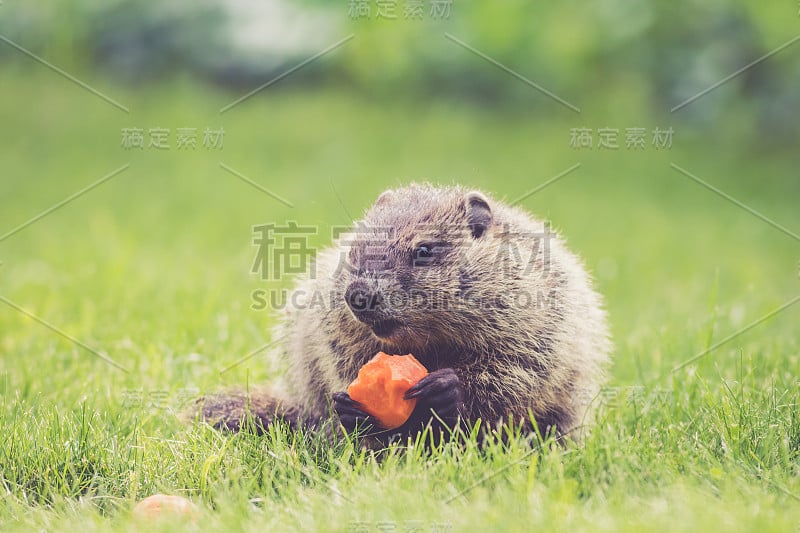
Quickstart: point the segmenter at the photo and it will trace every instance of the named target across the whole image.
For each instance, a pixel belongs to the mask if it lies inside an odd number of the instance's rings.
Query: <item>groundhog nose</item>
[[[344,297],[347,304],[359,320],[367,319],[370,314],[378,310],[381,306],[383,299],[379,291],[370,288],[368,284],[363,281],[359,280],[351,283],[346,290]]]

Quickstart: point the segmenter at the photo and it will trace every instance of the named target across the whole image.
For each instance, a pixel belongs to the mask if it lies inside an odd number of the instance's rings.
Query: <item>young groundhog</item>
[[[484,427],[500,422],[521,424],[527,429],[576,435],[588,421],[587,409],[598,393],[610,349],[605,313],[581,263],[548,227],[520,210],[458,186],[442,187],[418,184],[384,192],[355,227],[318,255],[314,274],[297,282],[293,302],[274,337],[281,340],[278,355],[289,365],[281,383],[269,392],[219,395],[202,398],[202,416],[219,428],[238,430],[247,411],[261,430],[278,418],[297,426],[321,428],[331,418],[349,433],[359,426],[380,439],[411,436],[427,425],[441,428],[481,420]],[[386,431],[344,392],[359,371],[379,351],[394,354],[412,353],[430,372],[406,394],[418,401],[411,417],[402,427]]]

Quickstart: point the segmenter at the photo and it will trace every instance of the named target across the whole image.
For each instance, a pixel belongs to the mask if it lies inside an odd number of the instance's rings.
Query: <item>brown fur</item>
[[[560,236],[541,237],[545,226],[521,210],[459,187],[413,185],[384,193],[369,210],[353,243],[336,242],[318,255],[315,279],[302,278],[294,290],[323,295],[324,305],[290,309],[276,331],[277,338],[285,338],[277,357],[288,365],[278,393],[251,394],[249,409],[263,427],[279,416],[294,425],[317,425],[330,418],[332,393],[345,390],[363,364],[378,351],[400,354],[413,353],[430,371],[453,368],[464,390],[463,417],[468,421],[482,419],[485,425],[508,419],[528,423],[532,414],[542,432],[555,426],[560,434],[572,433],[589,421],[587,408],[597,394],[610,349],[605,316],[601,304],[579,259],[566,249]],[[382,316],[402,321],[390,335],[379,339],[365,322],[357,320],[343,298],[347,287],[355,280],[396,301],[387,303]],[[203,415],[218,426],[237,429],[247,407],[244,396],[215,396],[205,399]],[[410,266],[408,256],[422,242],[447,243],[435,266]],[[370,267],[369,258],[384,255],[383,268]],[[413,304],[399,301],[413,293],[425,298]],[[345,269],[341,258],[347,258],[355,271]]]

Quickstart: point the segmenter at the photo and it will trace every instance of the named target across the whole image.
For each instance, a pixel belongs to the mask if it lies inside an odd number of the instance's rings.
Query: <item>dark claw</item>
[[[359,408],[361,404],[352,399],[346,392],[337,392],[332,394],[332,398],[336,406],[348,407],[352,407]]]
[[[455,389],[454,390],[443,392],[439,394],[425,398],[424,404],[429,407],[440,413],[440,414],[456,406],[461,403],[461,392]]]
[[[424,377],[415,385],[408,390],[405,395],[406,399],[418,398],[423,399],[434,396],[444,391],[453,391],[458,390],[460,393],[460,382],[458,377],[454,370],[450,368],[445,368],[433,372]]]
[[[406,392],[405,399],[418,398],[416,412],[424,418],[429,418],[432,412],[448,423],[455,422],[463,408],[463,390],[458,377],[454,370],[450,368],[445,368],[433,372],[429,374]]]
[[[351,399],[347,393],[343,392],[337,392],[332,395],[333,407],[337,414],[342,425],[348,433],[352,433],[357,427],[364,428],[378,428],[379,426],[371,416],[364,411],[360,403]]]

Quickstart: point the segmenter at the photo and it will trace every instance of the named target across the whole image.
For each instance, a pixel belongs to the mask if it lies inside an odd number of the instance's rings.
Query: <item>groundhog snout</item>
[[[345,300],[348,306],[358,320],[367,323],[373,323],[382,320],[385,314],[385,302],[380,290],[363,280],[355,280],[347,288],[344,295]]]

